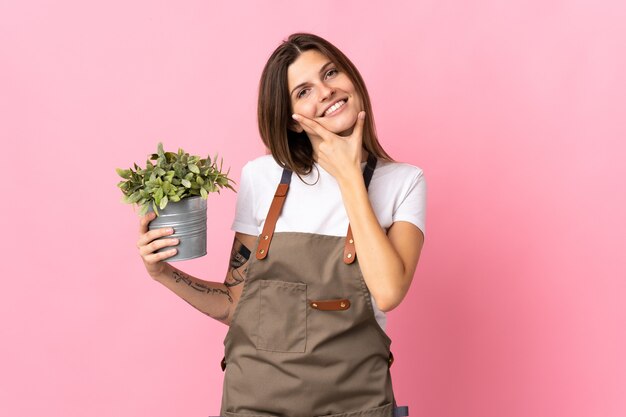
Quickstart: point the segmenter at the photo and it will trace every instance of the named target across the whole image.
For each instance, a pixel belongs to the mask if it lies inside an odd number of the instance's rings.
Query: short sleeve
[[[403,188],[404,197],[399,200],[399,204],[395,209],[392,218],[393,222],[400,221],[407,221],[417,226],[425,236],[426,204],[426,182],[422,170],[420,169],[412,177]]]
[[[252,181],[251,165],[248,163],[243,167],[241,175],[236,204],[235,217],[231,227],[233,231],[255,236],[258,235],[258,223],[255,214],[255,201],[254,188]]]

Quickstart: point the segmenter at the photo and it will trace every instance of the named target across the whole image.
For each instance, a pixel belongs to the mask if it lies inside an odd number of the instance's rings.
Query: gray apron
[[[221,417],[275,416],[280,417],[388,417],[408,415],[407,407],[396,407],[389,369],[393,360],[390,350],[391,341],[376,321],[370,295],[356,258],[351,228],[346,237],[294,232],[273,232],[287,194],[292,173],[285,168],[255,250],[255,256],[250,259],[243,290],[224,341],[225,351],[222,368],[225,372],[221,410]],[[376,157],[370,157],[364,171],[364,178],[367,188],[376,165]]]

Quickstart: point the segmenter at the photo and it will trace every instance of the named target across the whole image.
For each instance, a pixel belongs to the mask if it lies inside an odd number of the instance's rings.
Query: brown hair
[[[258,120],[259,132],[264,143],[278,164],[302,175],[308,174],[312,169],[314,163],[312,146],[305,132],[296,132],[289,128],[293,126],[292,111],[288,87],[287,68],[306,50],[316,50],[325,55],[347,74],[361,97],[366,115],[363,133],[363,146],[367,152],[381,159],[392,161],[391,157],[387,154],[378,141],[372,112],[371,103],[364,81],[353,63],[336,47],[321,37],[306,33],[296,33],[289,36],[271,55],[262,72],[259,88],[258,109]]]

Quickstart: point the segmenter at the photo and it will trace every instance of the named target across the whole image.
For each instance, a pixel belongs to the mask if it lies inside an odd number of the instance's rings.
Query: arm
[[[176,249],[164,252],[154,253],[157,249],[177,244],[177,239],[170,239],[154,240],[158,237],[165,236],[172,233],[165,228],[148,231],[147,224],[153,215],[149,214],[142,219],[140,230],[141,235],[137,245],[147,270],[154,280],[162,284],[195,308],[207,315],[225,324],[229,324],[240,297],[245,279],[251,249],[255,243],[256,237],[239,233],[235,233],[228,269],[223,283],[206,281],[191,276],[163,261],[176,253]]]
[[[409,289],[420,255],[424,238],[420,229],[410,223],[401,221],[394,223],[386,234],[378,222],[368,197],[360,168],[362,157],[362,138],[365,113],[360,111],[352,133],[348,136],[339,136],[329,131],[318,123],[300,115],[293,116],[308,134],[314,150],[315,159],[337,180],[352,229],[358,260],[366,283],[380,310],[389,311],[399,305]]]
[[[379,224],[368,198],[360,171],[357,170],[353,179],[343,178],[339,183],[345,207],[349,217],[355,243],[357,258],[367,285],[375,300],[378,307],[383,311],[389,311],[398,306],[408,292],[420,255],[424,240],[422,232],[412,223],[401,221],[393,223],[387,234]]]

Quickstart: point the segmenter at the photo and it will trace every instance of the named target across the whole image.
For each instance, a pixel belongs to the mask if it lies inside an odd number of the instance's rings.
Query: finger
[[[177,249],[174,248],[169,250],[144,256],[144,259],[146,263],[148,263],[152,264],[157,263],[173,256],[177,253]]]
[[[177,245],[180,241],[177,239],[158,239],[144,246],[140,247],[140,252],[139,250],[141,256],[146,256],[150,254],[154,253],[158,250],[170,246]]]
[[[147,232],[141,235],[136,244],[138,248],[144,246],[148,244],[154,240],[164,236],[170,235],[174,233],[173,228],[158,228],[160,229],[155,229]]]
[[[166,241],[166,237],[168,233],[163,234],[162,232],[157,235],[149,235],[147,234],[142,236],[136,245],[139,250],[141,254],[146,254],[152,252],[158,248],[153,245],[154,242],[162,242]]]
[[[331,135],[333,135],[333,133],[329,131],[315,121],[304,116],[297,114],[293,114],[292,117],[295,120],[300,123],[300,124],[307,133],[314,133],[318,136],[322,137],[324,139],[328,138]]]
[[[356,123],[352,133],[351,137],[356,139],[360,142],[362,143],[364,126],[365,124],[365,116],[366,116],[364,111],[360,111],[358,115]]]
[[[142,234],[146,233],[148,230],[148,225],[156,216],[155,212],[150,212],[143,216],[140,221],[139,233]]]

